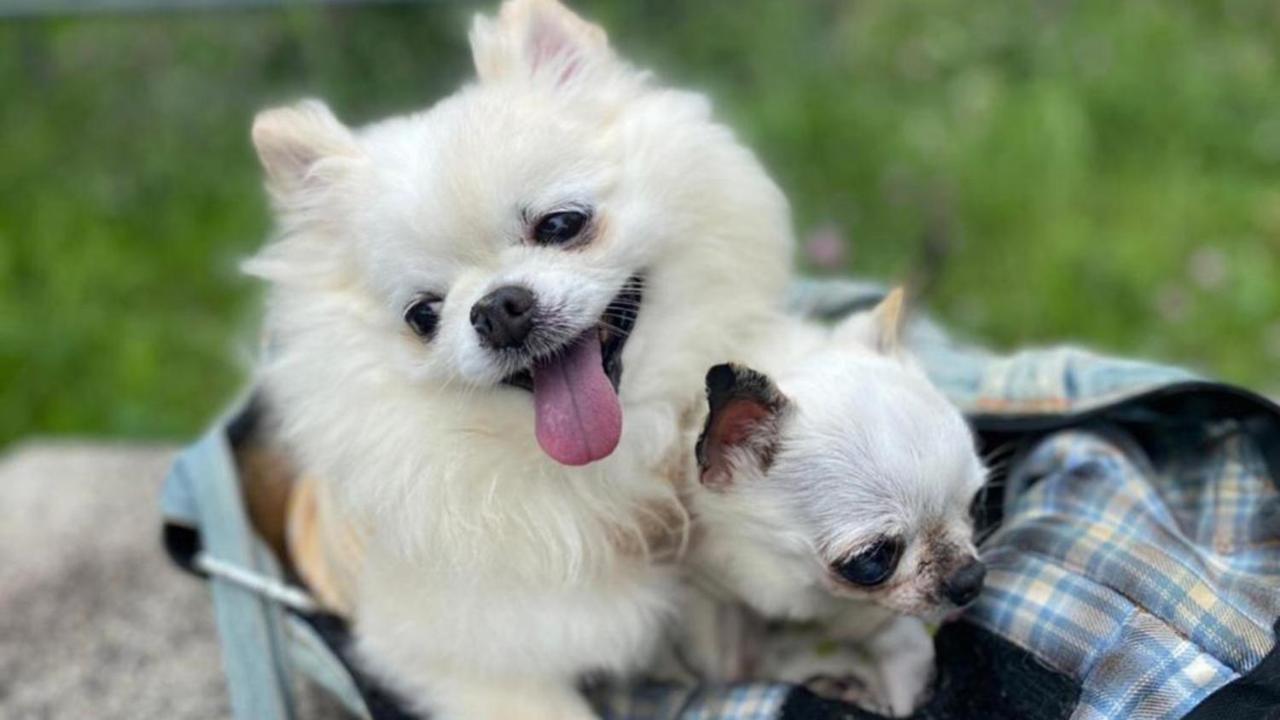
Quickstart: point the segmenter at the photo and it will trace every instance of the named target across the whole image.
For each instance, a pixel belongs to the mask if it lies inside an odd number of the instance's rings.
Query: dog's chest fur
[[[286,409],[294,443],[303,445],[301,456],[314,458],[307,475],[321,479],[331,500],[324,522],[310,529],[322,546],[326,535],[350,533],[353,526],[369,540],[369,551],[389,554],[411,566],[424,583],[486,573],[505,580],[532,583],[578,583],[610,576],[624,568],[634,573],[636,564],[670,564],[679,558],[686,541],[688,521],[677,490],[689,480],[693,413],[659,404],[627,408],[634,429],[612,458],[587,468],[565,469],[545,459],[525,428],[515,427],[520,415],[507,421],[491,407],[457,406],[446,400],[401,398],[380,401],[377,413],[357,414],[349,411],[381,394],[348,386],[336,394]],[[656,438],[665,449],[655,457],[650,452]],[[343,435],[340,446],[330,435]]]

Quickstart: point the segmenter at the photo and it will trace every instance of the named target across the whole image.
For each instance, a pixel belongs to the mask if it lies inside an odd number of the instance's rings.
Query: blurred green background
[[[810,265],[843,266],[860,274],[915,278],[931,311],[967,336],[1000,347],[1069,340],[1108,350],[1185,363],[1225,379],[1275,392],[1280,386],[1280,5],[1273,0],[1098,0],[1016,3],[1005,0],[715,1],[686,3],[579,0],[574,6],[608,27],[616,47],[669,80],[711,92],[724,115],[760,153],[792,200]],[[30,17],[0,21],[0,446],[26,434],[67,433],[172,438],[190,435],[223,406],[245,380],[253,353],[259,290],[235,266],[270,230],[247,130],[256,109],[301,95],[322,95],[350,123],[419,107],[448,92],[470,73],[464,30],[475,5],[434,1],[424,4]]]

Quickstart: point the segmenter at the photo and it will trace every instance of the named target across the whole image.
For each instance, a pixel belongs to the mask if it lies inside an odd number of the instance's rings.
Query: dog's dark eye
[[[442,300],[434,296],[423,296],[414,301],[405,311],[404,320],[417,335],[423,338],[429,338],[435,331],[439,318],[439,310]]]
[[[564,211],[548,214],[539,220],[534,229],[534,239],[538,244],[549,245],[563,245],[575,239],[583,230],[589,218],[588,214],[578,211]]]
[[[863,586],[874,586],[883,583],[894,573],[902,553],[902,544],[900,540],[889,538],[882,538],[874,545],[855,556],[837,564],[834,569],[843,578],[853,584]]]

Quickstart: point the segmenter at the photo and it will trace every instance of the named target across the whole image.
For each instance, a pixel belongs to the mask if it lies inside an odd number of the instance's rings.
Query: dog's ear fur
[[[891,291],[870,311],[855,314],[838,325],[834,332],[838,341],[856,343],[885,355],[897,357],[903,355],[903,335],[908,313],[905,288],[897,287]]]
[[[700,479],[703,485],[711,489],[722,489],[732,484],[734,473],[744,463],[753,463],[762,471],[767,470],[777,449],[781,429],[780,423],[789,407],[789,401],[766,375],[741,365],[722,364],[711,367],[706,376],[706,388],[709,410],[706,422],[696,450]]]
[[[266,175],[268,187],[278,199],[286,198],[309,186],[326,182],[326,160],[357,157],[360,152],[351,131],[337,119],[323,102],[316,100],[305,100],[294,105],[266,110],[256,116],[252,129],[252,140]]]
[[[478,15],[474,19],[470,37],[474,63],[481,82],[492,82],[516,78],[549,78],[554,85],[563,85],[592,65],[611,57],[606,35],[603,29],[580,18],[556,0],[506,0],[496,19]]]

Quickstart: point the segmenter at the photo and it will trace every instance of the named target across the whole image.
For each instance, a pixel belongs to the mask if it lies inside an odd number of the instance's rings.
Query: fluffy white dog
[[[701,484],[688,497],[697,528],[691,562],[705,591],[691,600],[684,653],[702,674],[723,679],[766,677],[800,682],[816,675],[854,675],[870,655],[878,677],[863,678],[870,696],[896,714],[911,712],[931,674],[932,645],[921,619],[937,621],[977,598],[986,572],[975,551],[969,508],[986,475],[965,419],[932,384],[898,341],[903,295],[899,289],[872,311],[854,316],[830,330],[798,320],[780,322],[752,368],[740,365],[718,365],[707,374],[708,415],[697,452]],[[763,618],[815,622],[818,627],[773,634],[783,641],[764,639],[759,626],[733,613],[732,603],[741,601]],[[862,653],[797,653],[797,640],[846,640],[859,645]]]
[[[789,272],[791,241],[786,201],[749,151],[713,119],[703,96],[659,87],[612,54],[603,32],[551,0],[510,0],[495,19],[477,17],[470,37],[478,80],[425,111],[349,130],[319,101],[266,111],[256,119],[252,133],[277,210],[278,235],[247,267],[270,283],[267,325],[273,345],[260,377],[283,439],[303,473],[321,480],[327,513],[357,536],[364,556],[347,595],[365,665],[415,706],[447,720],[591,717],[573,682],[586,671],[624,671],[644,661],[672,599],[675,571],[658,550],[678,542],[684,516],[675,486],[686,467],[706,369],[750,345],[771,318]]]

